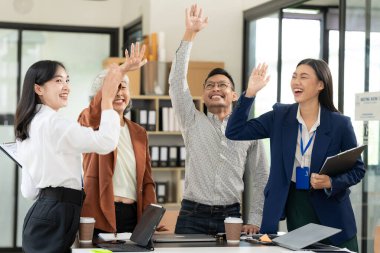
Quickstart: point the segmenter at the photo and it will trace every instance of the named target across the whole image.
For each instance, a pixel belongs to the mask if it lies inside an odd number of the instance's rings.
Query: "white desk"
[[[274,246],[254,246],[250,247],[195,247],[161,248],[157,248],[152,252],[159,253],[195,253],[193,252],[200,253],[253,253],[251,252],[258,253],[272,253],[293,252],[295,251],[290,251],[280,247]],[[72,253],[92,253],[91,249],[72,249]]]

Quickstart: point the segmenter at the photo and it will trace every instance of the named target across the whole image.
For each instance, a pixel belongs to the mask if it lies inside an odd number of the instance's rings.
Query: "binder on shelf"
[[[176,131],[175,126],[175,120],[174,111],[173,107],[170,107],[169,110],[169,131]]]
[[[140,109],[136,108],[132,108],[131,113],[131,120],[134,122],[138,124],[140,124]]]
[[[159,167],[168,167],[168,147],[164,146],[160,146],[160,152]]]
[[[154,110],[149,110],[148,113],[148,119],[147,130],[150,131],[155,131],[156,129],[156,111]]]
[[[157,146],[151,146],[151,166],[154,167],[159,167],[159,147]]]
[[[186,154],[186,150],[185,146],[182,146],[178,148],[180,149],[179,152],[179,162],[181,167],[185,167]]]
[[[156,182],[156,193],[157,203],[163,203],[168,202],[168,182]]]
[[[178,147],[174,146],[173,146],[169,148],[169,167],[177,167],[178,165]]]
[[[169,107],[161,107],[161,123],[160,121],[161,125],[160,130],[163,131],[169,131]]]
[[[140,110],[139,114],[140,112],[139,124],[146,129],[147,129],[148,121],[148,111],[145,109],[140,109]]]

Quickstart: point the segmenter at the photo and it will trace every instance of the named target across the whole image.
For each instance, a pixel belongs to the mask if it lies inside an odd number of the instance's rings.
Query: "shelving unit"
[[[169,96],[145,95],[141,95],[137,96],[132,96],[133,109],[138,111],[145,110],[151,110],[155,111],[155,131],[147,131],[149,140],[149,146],[164,146],[168,147],[173,146],[184,146],[182,136],[180,131],[163,131],[162,107],[171,107],[171,100]],[[185,175],[185,167],[175,166],[177,167],[152,167],[153,177],[156,183],[161,184],[167,184],[167,194],[166,198],[167,202],[161,204],[172,209],[179,209],[182,198],[184,177]],[[198,110],[203,111],[203,101],[201,97],[193,97],[194,104]],[[170,120],[174,120],[172,113]]]

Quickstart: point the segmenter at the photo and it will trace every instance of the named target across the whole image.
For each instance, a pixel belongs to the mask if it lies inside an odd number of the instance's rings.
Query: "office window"
[[[75,28],[66,27],[38,26],[32,27],[28,25],[16,24],[11,27],[20,26],[14,29],[0,28],[0,132],[0,142],[14,141],[13,125],[15,111],[22,87],[22,82],[26,71],[34,62],[47,59],[61,61],[65,66],[71,81],[69,103],[68,107],[62,110],[62,114],[75,121],[82,109],[88,106],[90,88],[94,78],[102,69],[102,60],[115,55],[114,43],[117,39],[117,29]],[[20,190],[21,172],[10,159],[1,152],[0,157],[1,168],[0,187],[0,224],[2,231],[0,238],[0,251],[21,247],[21,238],[23,222],[26,213],[33,202],[22,197]],[[0,23],[0,27],[6,25]],[[78,168],[78,175],[81,169]]]

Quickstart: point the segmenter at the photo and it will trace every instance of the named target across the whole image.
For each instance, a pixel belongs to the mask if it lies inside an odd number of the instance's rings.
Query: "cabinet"
[[[146,128],[148,135],[152,165],[153,177],[157,185],[157,189],[158,199],[167,207],[175,208],[179,207],[182,199],[184,176],[185,174],[183,153],[181,158],[181,154],[184,148],[182,136],[178,126],[172,109],[171,101],[169,96],[149,96],[142,95],[138,96],[132,96],[132,109],[129,117],[135,122]],[[201,97],[193,97],[194,104],[198,110],[203,111],[203,101]],[[176,154],[176,158],[171,158],[170,149],[177,150]],[[165,150],[166,148],[166,155],[162,156]],[[165,108],[168,108],[167,113]],[[165,156],[167,160],[164,160]]]

